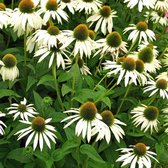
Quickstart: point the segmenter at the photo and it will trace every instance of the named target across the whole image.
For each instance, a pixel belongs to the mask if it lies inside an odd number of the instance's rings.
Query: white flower
[[[96,141],[100,140],[105,139],[107,143],[109,143],[111,139],[111,134],[113,134],[118,143],[119,141],[120,143],[120,138],[123,138],[123,135],[125,135],[124,130],[119,126],[121,125],[126,126],[126,124],[115,118],[114,117],[111,111],[106,110],[101,113],[103,119],[101,120],[106,124],[100,129],[99,127],[95,126],[94,127],[92,131],[93,135],[97,134],[98,133],[96,140]]]
[[[15,8],[14,11],[11,16],[11,25],[13,28],[15,32],[17,32],[18,37],[24,34],[25,30],[28,35],[33,29],[40,29],[42,26],[43,22],[41,18],[34,10],[34,4],[31,0],[27,1],[28,0],[22,0],[19,4],[19,8]]]
[[[7,113],[10,114],[14,115],[13,118],[14,116],[14,120],[19,117],[23,120],[27,120],[28,122],[29,118],[30,117],[34,117],[32,118],[36,117],[34,115],[38,114],[33,106],[33,104],[30,104],[26,105],[27,103],[27,101],[25,97],[24,100],[19,103],[20,104],[14,103],[10,105],[12,106],[6,109],[10,112]]]
[[[62,120],[61,122],[66,122],[64,121],[71,120],[63,127],[66,128],[72,124],[76,121],[78,120],[78,121],[75,128],[75,134],[78,136],[82,135],[83,140],[86,136],[87,137],[87,141],[90,142],[92,136],[92,130],[94,126],[99,127],[100,129],[102,128],[104,124],[101,120],[102,118],[100,114],[98,112],[97,114],[97,109],[94,103],[90,102],[85,102],[78,110],[77,108],[73,108],[70,110],[64,111],[64,113],[74,113],[74,115],[69,116]]]
[[[148,38],[151,41],[155,40],[155,35],[153,31],[149,29],[148,30],[148,26],[146,22],[142,21],[140,23],[139,21],[136,25],[134,24],[130,24],[130,26],[124,29],[124,33],[129,32],[127,31],[131,31],[131,32],[128,37],[128,40],[132,40],[133,43],[137,41],[138,40],[139,45],[141,41],[143,41],[148,42]]]
[[[62,31],[59,30],[58,27],[54,26],[49,26],[47,30],[38,30],[30,36],[28,37],[27,42],[27,51],[29,51],[31,53],[33,51],[34,47],[37,49],[42,46],[48,46],[49,50],[53,47],[56,47],[57,49],[58,41],[60,40],[63,38],[63,34]]]
[[[56,62],[57,67],[58,69],[61,65],[64,70],[65,68],[65,62],[64,57],[68,58],[68,55],[66,55],[70,53],[64,48],[61,48],[61,45],[63,45],[59,42],[58,41],[57,47],[53,47],[50,49],[49,50],[48,46],[42,46],[35,52],[34,57],[40,57],[38,61],[38,63],[39,63],[45,59],[46,57],[50,57],[49,64],[49,69],[55,60]]]
[[[107,33],[111,33],[113,28],[113,17],[117,17],[116,13],[118,12],[115,12],[117,11],[111,10],[110,6],[103,6],[101,9],[87,19],[87,22],[91,22],[92,23],[88,26],[91,27],[95,22],[96,24],[94,31],[96,32],[100,29],[103,34],[106,35]]]
[[[62,39],[63,45],[62,47],[66,47],[71,45],[72,42],[73,48],[72,54],[73,54],[75,58],[75,56],[80,55],[81,59],[82,59],[84,55],[89,58],[90,58],[92,50],[95,48],[96,44],[96,42],[89,37],[89,34],[87,26],[84,24],[79,24],[79,25],[75,27],[73,31],[69,30],[65,30],[63,31],[64,35],[64,38]]]
[[[141,105],[135,108],[131,111],[131,114],[133,114],[132,119],[133,119],[133,123],[137,128],[140,124],[141,126],[141,131],[142,129],[145,133],[149,128],[150,130],[151,135],[153,131],[154,130],[158,131],[158,123],[159,123],[158,119],[159,113],[159,109],[157,107],[153,106],[147,106],[143,104],[141,104]]]
[[[6,54],[3,58],[1,62],[0,60],[0,63],[2,67],[0,69],[0,73],[2,77],[3,81],[8,80],[12,81],[18,77],[19,75],[19,71],[16,65],[17,63],[16,57],[14,55],[10,54]]]
[[[85,10],[86,15],[87,14],[91,14],[93,12],[99,11],[97,10],[101,7],[102,3],[102,2],[98,0],[94,0],[90,1],[91,0],[87,1],[89,0],[76,0],[76,5],[77,3],[76,10],[80,12],[83,10]]]
[[[150,97],[156,94],[159,94],[160,97],[164,99],[166,99],[164,98],[168,99],[168,82],[167,80],[163,78],[160,78],[155,81],[152,80],[148,81],[147,85],[149,85],[144,88],[144,93],[147,92],[151,92],[149,96]]]
[[[154,156],[157,154],[151,151],[149,151],[149,148],[151,148],[147,146],[143,143],[138,143],[134,145],[130,145],[130,148],[121,148],[117,150],[120,151],[121,151],[122,155],[115,161],[118,162],[123,162],[121,166],[122,167],[128,164],[130,164],[130,168],[141,168],[145,167],[147,168],[151,168],[152,164],[151,163],[151,158],[158,162],[156,158]]]
[[[136,86],[137,84],[137,78],[138,73],[135,68],[136,68],[136,64],[133,58],[126,57],[123,62],[118,63],[114,61],[105,60],[107,61],[104,64],[103,62],[104,68],[105,70],[109,70],[110,71],[106,74],[110,76],[114,74],[116,77],[117,75],[117,86],[123,79],[124,81],[124,83],[125,87],[129,85],[129,84],[133,82]]]
[[[43,19],[44,23],[47,23],[51,17],[53,20],[57,20],[58,23],[62,24],[62,19],[66,21],[68,21],[68,16],[66,12],[62,10],[56,0],[47,0],[49,1],[45,1],[41,4],[41,8],[36,12],[41,15],[42,13],[43,15]]]
[[[167,135],[168,133],[168,108],[165,108],[162,110],[164,114],[164,126],[166,127],[165,132]]]
[[[0,135],[3,135],[5,132],[3,126],[6,127],[7,127],[4,122],[0,120]],[[0,117],[3,117],[7,115],[1,112],[0,113]]]
[[[138,45],[138,51],[139,51],[146,47],[150,47],[152,50],[155,57],[157,57],[157,56],[159,53],[157,49],[157,46],[155,46],[152,44],[146,41],[147,42],[143,41],[142,43]]]
[[[151,12],[146,12],[146,16],[145,14],[146,17],[150,17],[150,18],[153,22],[153,23],[157,24],[158,23],[162,25],[163,26],[164,26],[168,25],[168,18],[166,16],[164,10],[163,12],[159,11],[153,11],[150,13]]]
[[[168,72],[163,72],[161,73],[155,78],[160,79],[161,78],[162,79],[166,79],[164,80],[168,81]]]
[[[124,3],[128,3],[127,6],[128,7],[131,9],[135,7],[137,5],[138,5],[138,9],[140,13],[142,11],[144,6],[148,9],[153,8],[154,8],[154,3],[155,5],[156,0],[147,0],[149,1],[141,0],[124,0]]]
[[[144,63],[144,71],[147,72],[152,73],[156,73],[156,70],[159,70],[161,67],[160,62],[156,57],[154,54],[152,49],[148,46],[148,47],[143,48],[140,50],[138,51],[140,52],[133,52],[133,54],[130,54],[129,57],[131,57],[136,60],[140,60],[139,59],[143,61]]]
[[[19,135],[17,140],[19,140],[24,137],[28,135],[29,135],[26,141],[25,146],[26,148],[29,145],[32,140],[33,140],[33,149],[35,150],[38,144],[39,144],[41,152],[43,150],[44,142],[46,143],[49,148],[51,148],[50,140],[51,140],[55,143],[56,143],[55,139],[56,139],[55,131],[56,133],[56,131],[54,127],[48,124],[52,119],[50,118],[45,120],[45,119],[41,117],[37,117],[33,119],[32,122],[28,121],[19,121],[25,124],[29,125],[29,127],[23,129],[17,132],[15,135]]]
[[[117,32],[111,32],[113,33],[109,33],[106,37],[106,38],[95,41],[97,42],[97,47],[95,47],[99,50],[93,55],[97,55],[99,52],[101,56],[99,57],[101,58],[107,54],[110,54],[112,56],[112,60],[115,61],[116,61],[119,55],[123,55],[127,52],[126,45],[127,47],[127,43],[123,41],[122,42],[122,38],[121,35]]]
[[[167,11],[168,9],[168,1],[166,0],[157,0],[156,5],[155,3],[155,8],[156,10]]]
[[[60,8],[64,9],[67,8],[73,15],[77,9],[77,1],[75,0],[67,0],[69,1],[65,0],[61,0],[59,4],[60,4]],[[66,1],[67,1],[67,2],[66,3]]]
[[[89,69],[84,62],[84,60],[80,58],[76,58],[78,59],[77,62],[78,65],[80,70],[81,74],[85,75],[89,75],[87,74],[91,75],[91,73]],[[72,66],[75,62],[76,61],[74,57],[73,59],[67,58],[69,59],[65,59],[66,64],[65,62],[66,68],[71,68]]]
[[[0,29],[7,28],[7,27],[11,22],[11,16],[13,11],[9,8],[5,8],[7,7],[2,3],[0,3],[0,18],[4,18],[2,19],[0,19]]]

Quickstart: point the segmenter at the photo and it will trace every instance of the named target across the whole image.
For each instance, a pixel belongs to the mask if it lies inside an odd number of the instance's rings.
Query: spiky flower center
[[[122,38],[120,34],[117,32],[111,32],[113,33],[109,33],[106,37],[106,42],[108,46],[116,48],[120,46],[122,42]]]
[[[152,45],[151,43],[146,46],[150,48],[153,50],[154,49],[153,44]]]
[[[137,23],[136,26],[137,30],[142,31],[146,31],[148,28],[148,26],[146,22],[142,21],[141,21]]]
[[[104,5],[106,6],[103,6],[100,10],[100,15],[103,17],[108,18],[109,17],[111,13],[111,9],[110,6]]]
[[[33,13],[35,8],[34,3],[33,4],[32,0],[21,0],[18,7],[19,9],[22,13]]]
[[[125,70],[132,71],[136,68],[136,64],[134,59],[130,57],[126,57],[123,61],[122,66]]]
[[[84,24],[78,24],[80,25],[76,26],[73,32],[74,37],[78,40],[83,41],[84,41],[88,38],[89,34],[87,26]]]
[[[62,2],[66,3],[70,3],[72,1],[70,0],[62,0]]]
[[[58,4],[56,0],[48,0],[48,2],[46,4],[46,9],[50,11],[56,11],[58,8]]]
[[[47,32],[51,35],[58,35],[60,31],[58,27],[56,26],[49,26],[47,30]]]
[[[158,115],[159,115],[159,111],[157,107],[153,106],[149,106],[145,108],[147,109],[144,110],[144,117],[150,121],[152,121],[156,119],[157,119]]]
[[[94,1],[95,0],[83,0],[83,2],[85,2],[90,3]]]
[[[95,39],[96,35],[94,31],[89,29],[88,32],[89,36],[93,41]]]
[[[33,119],[32,124],[32,129],[38,132],[43,132],[45,128],[45,119],[41,117],[35,117],[37,118]]]
[[[85,103],[81,106],[79,110],[80,112],[80,116],[85,120],[91,121],[92,120],[95,118],[97,111],[96,105],[92,102],[87,102]]]
[[[101,115],[103,119],[102,119],[104,123],[105,123],[109,126],[113,125],[114,121],[114,117],[112,112],[108,110],[106,110],[102,112]]]
[[[0,3],[0,10],[4,10],[5,12],[6,7],[4,3]]]
[[[25,104],[19,104],[18,109],[19,112],[25,112],[27,108]]]
[[[135,154],[136,155],[140,157],[144,156],[146,153],[147,149],[145,144],[141,143],[137,143],[134,147],[133,149]]]
[[[15,65],[16,67],[17,62],[16,57],[14,55],[10,54],[6,54],[3,58],[2,60],[5,65],[5,67],[10,68],[14,67]]]
[[[140,59],[145,63],[151,63],[153,61],[154,57],[153,51],[150,47],[146,47],[144,48],[141,50],[140,50],[138,54],[138,58]]]
[[[168,84],[167,80],[163,79],[158,79],[156,82],[156,87],[160,89],[167,89],[168,85]]]
[[[144,62],[142,60],[138,59],[137,61],[136,59],[136,70],[140,73],[142,73],[143,72],[145,67],[144,66]]]

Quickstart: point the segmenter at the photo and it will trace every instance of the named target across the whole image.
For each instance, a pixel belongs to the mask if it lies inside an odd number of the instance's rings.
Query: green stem
[[[24,65],[26,70],[27,55],[26,49],[27,49],[26,45],[27,37],[26,39],[27,33],[27,24],[25,29],[24,36]]]
[[[107,74],[103,76],[103,77],[97,84],[94,88],[93,90],[94,90],[99,86],[97,85],[101,85],[100,84],[107,76]]]
[[[11,5],[11,9],[14,9],[14,0],[12,0]]]
[[[131,51],[132,49],[135,45],[138,39],[138,36],[136,39],[131,45],[127,53],[125,54],[128,55]]]
[[[168,44],[160,55],[159,57],[158,55],[158,59],[162,58],[164,55],[168,50],[167,46],[168,48]]]
[[[52,73],[53,75],[55,88],[58,100],[60,104],[63,111],[64,111],[64,108],[60,94],[58,86],[58,84],[56,76],[56,60],[54,59],[52,66]]]
[[[127,97],[128,94],[131,86],[130,84],[127,88],[127,89],[124,96],[118,109],[116,113],[117,115],[121,109],[126,97]]]
[[[153,101],[156,100],[157,94],[156,94],[152,96],[149,101],[148,105],[152,104]]]
[[[157,162],[155,160],[154,168],[157,168]]]

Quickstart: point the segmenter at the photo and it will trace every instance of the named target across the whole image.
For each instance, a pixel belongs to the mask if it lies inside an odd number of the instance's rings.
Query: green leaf
[[[32,86],[37,82],[37,79],[33,78],[35,77],[29,76],[28,75],[28,80],[26,88],[26,93],[31,87]]]
[[[72,140],[68,140],[63,144],[62,148],[56,149],[52,154],[53,159],[56,161],[58,161],[62,159],[67,155],[70,153],[76,148],[80,145],[80,141],[78,141],[74,139]]]
[[[68,86],[69,85],[63,84],[61,91],[62,91],[62,95],[65,96],[67,93],[72,92],[73,92],[73,89]]]
[[[101,163],[105,163],[105,162],[100,156],[97,152],[94,147],[88,144],[85,144],[80,147],[80,151],[82,154],[86,154],[88,157],[97,162]]]
[[[53,113],[51,110],[48,116],[50,118],[52,118],[51,122],[59,122],[64,119],[67,115],[61,112],[57,112],[53,111]]]
[[[24,150],[26,149],[24,148],[19,148],[15,149],[9,152],[7,156],[8,159],[13,159],[22,163],[27,163],[32,162],[32,156],[26,154]]]
[[[37,84],[38,87],[40,84],[44,84],[44,85],[48,83],[49,81],[51,81],[49,82],[54,81],[53,76],[51,75],[47,75],[49,74],[42,76]]]
[[[88,162],[89,168],[114,168],[114,165],[110,163],[100,163],[90,159]]]
[[[48,168],[51,168],[53,163],[54,162],[52,158],[47,152],[43,151],[44,152],[36,151],[35,150],[34,154],[36,157],[43,161],[45,161],[43,162],[47,165],[44,167]]]
[[[58,82],[64,82],[70,80],[72,77],[72,73],[70,72],[63,72],[62,74],[61,72],[58,78]]]
[[[111,101],[108,97],[104,97],[101,101],[107,105],[110,110],[111,108]]]
[[[43,106],[44,108],[44,102],[43,104],[42,98],[37,92],[33,91],[34,98],[35,102],[35,106],[39,113],[42,109]]]
[[[20,97],[17,93],[12,90],[6,89],[0,89],[0,98],[6,97],[7,96],[11,96]]]

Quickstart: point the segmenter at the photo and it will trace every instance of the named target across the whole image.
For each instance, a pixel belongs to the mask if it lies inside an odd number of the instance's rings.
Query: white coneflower
[[[88,142],[90,142],[92,136],[92,130],[94,126],[99,127],[100,129],[102,128],[104,124],[101,120],[102,119],[101,115],[97,112],[97,109],[95,104],[91,102],[86,102],[79,108],[73,108],[70,110],[64,111],[64,113],[73,113],[74,115],[69,116],[62,120],[61,122],[64,122],[70,120],[64,127],[65,128],[66,128],[72,124],[76,121],[78,120],[78,121],[75,128],[75,134],[78,136],[82,135],[83,140],[86,136]]]
[[[110,71],[106,74],[110,76],[114,74],[118,78],[117,81],[117,86],[123,79],[124,81],[124,85],[126,86],[130,84],[132,81],[136,86],[137,84],[137,78],[136,63],[134,59],[129,57],[124,58],[121,62],[110,61],[108,59],[104,64],[103,62],[104,68],[105,70],[109,70]]]
[[[40,14],[40,15],[43,14],[43,17],[44,23],[47,23],[51,17],[54,21],[55,19],[58,23],[62,24],[62,20],[68,21],[68,16],[66,12],[62,10],[56,0],[47,0],[49,1],[45,1],[41,4],[41,8],[36,12]]]
[[[77,9],[77,4],[76,0],[61,0],[59,4],[60,4],[60,8],[65,9],[67,8],[73,15]]]
[[[147,71],[151,73],[156,73],[156,70],[159,70],[161,67],[159,59],[158,61],[157,59],[153,52],[153,50],[149,44],[147,47],[141,49],[137,54],[137,58],[143,61],[145,66],[145,71]]]
[[[11,9],[7,8],[6,7],[4,3],[0,3],[0,18],[4,18],[2,19],[0,19],[0,29],[7,28],[7,27],[11,22],[11,16],[13,11]]]
[[[136,24],[130,24],[130,26],[124,29],[124,33],[127,33],[128,31],[132,31],[131,32],[128,37],[128,40],[132,40],[133,44],[137,39],[138,41],[139,45],[141,41],[143,41],[148,42],[148,38],[151,41],[155,40],[155,35],[153,31],[149,29],[148,30],[148,26],[146,22],[145,21],[141,21],[139,22],[135,25]]]
[[[164,99],[164,98],[168,99],[168,82],[167,80],[163,78],[160,78],[155,81],[152,80],[148,81],[147,85],[144,89],[144,93],[146,92],[150,92],[149,98],[150,97],[156,94],[159,94],[160,97]]]
[[[3,135],[5,132],[3,127],[7,127],[4,122],[0,120],[0,135]],[[0,113],[0,117],[3,117],[7,115],[1,112]]]
[[[81,74],[85,75],[89,75],[87,74],[91,75],[91,73],[89,69],[86,65],[83,59],[79,58],[77,58],[77,63],[79,67]],[[71,68],[72,66],[76,61],[76,59],[74,58],[72,59],[68,58],[70,59],[65,59],[66,64],[65,62],[65,64],[67,69]]]
[[[96,126],[95,126],[92,131],[94,135],[95,134],[99,133],[98,134],[96,140],[96,141],[100,140],[105,139],[107,143],[109,143],[111,139],[111,134],[114,135],[114,136],[118,143],[119,141],[120,143],[120,139],[122,139],[125,134],[123,129],[119,126],[121,125],[126,126],[126,124],[115,118],[114,117],[111,111],[107,110],[106,110],[101,113],[102,119],[102,120],[106,125],[102,128],[101,129]]]
[[[32,118],[36,117],[33,115],[39,114],[35,111],[37,110],[33,107],[33,104],[30,104],[26,105],[27,103],[27,101],[25,97],[24,100],[19,103],[20,104],[14,103],[13,102],[9,108],[7,108],[8,112],[8,114],[12,114],[14,118],[14,120],[19,117],[23,120],[27,120],[28,122],[29,118],[30,117],[34,117]]]
[[[121,35],[117,32],[116,31],[109,33],[106,37],[106,38],[95,41],[97,42],[97,46],[98,50],[94,55],[97,55],[99,52],[101,56],[100,58],[101,58],[107,54],[109,54],[110,53],[112,57],[112,60],[116,61],[118,57],[120,54],[123,55],[127,52],[126,45],[127,47],[127,43],[123,41],[122,42],[122,38]]]
[[[161,61],[163,64],[163,66],[168,67],[168,48],[166,48],[164,53],[161,59]]]
[[[157,24],[158,23],[163,26],[164,26],[168,25],[168,19],[165,14],[165,11],[154,11],[150,12],[146,12],[146,15],[144,16],[151,18],[149,19],[153,21],[153,23]]]
[[[105,6],[107,5],[103,6],[102,7],[102,8],[94,14],[87,19],[87,22],[91,22],[92,23],[88,26],[90,27],[95,23],[96,23],[94,31],[97,32],[100,28],[100,30],[105,36],[107,33],[111,33],[113,28],[113,18],[118,16],[116,14],[117,12],[111,9],[110,6]]]
[[[150,0],[146,1],[142,0],[134,1],[136,0],[124,0],[124,3],[128,3],[127,6],[128,7],[131,9],[135,7],[137,5],[138,5],[138,9],[140,13],[142,11],[144,6],[148,9],[153,8],[154,8],[154,7],[156,0]]]
[[[31,53],[33,51],[34,47],[38,48],[42,46],[48,46],[49,50],[53,47],[56,47],[57,49],[58,41],[60,40],[64,37],[63,36],[62,30],[61,32],[57,26],[50,26],[46,29],[48,30],[38,30],[29,37],[27,41],[27,51],[29,51]]]
[[[89,58],[90,58],[92,50],[95,48],[96,44],[96,42],[90,38],[89,33],[89,31],[86,25],[84,24],[80,24],[76,26],[73,31],[69,30],[65,30],[63,31],[64,35],[64,39],[62,39],[63,43],[63,47],[67,47],[68,46],[73,45],[73,50],[72,55],[73,53],[74,57],[78,55],[79,54],[82,60],[83,56],[85,56]]]
[[[130,165],[130,168],[141,168],[145,167],[147,168],[151,168],[152,164],[151,163],[151,158],[158,162],[158,160],[153,156],[157,156],[155,155],[157,154],[149,150],[150,147],[145,145],[144,143],[138,143],[134,145],[130,145],[130,148],[121,148],[117,150],[122,152],[121,156],[115,161],[118,162],[123,162],[121,166],[122,167],[128,164]]]
[[[158,119],[159,113],[159,109],[157,107],[153,106],[147,106],[143,104],[135,108],[131,111],[131,114],[133,114],[132,119],[133,119],[133,123],[137,128],[140,124],[141,126],[141,130],[145,132],[148,130],[150,130],[151,135],[153,132],[153,130],[158,131],[158,123],[159,123]]]
[[[52,65],[54,60],[55,61],[56,61],[57,68],[61,67],[60,66],[64,69],[65,69],[65,62],[64,58],[69,58],[68,53],[69,55],[69,51],[64,48],[62,48],[62,44],[58,41],[57,40],[58,45],[57,43],[57,47],[53,47],[49,49],[48,46],[42,46],[35,52],[34,57],[40,57],[38,61],[38,63],[39,63],[45,59],[46,57],[50,57],[49,64],[49,69]]]
[[[155,3],[155,8],[156,10],[167,11],[168,9],[168,1],[166,0],[157,0],[156,5]]]
[[[157,79],[161,79],[159,78],[164,79],[167,81],[168,81],[168,72],[163,72],[159,74],[156,78]]]
[[[164,114],[164,125],[166,128],[165,129],[165,133],[168,134],[168,108],[165,108],[162,110]]]
[[[143,48],[147,47],[151,48],[155,57],[157,57],[159,53],[158,49],[157,51],[157,46],[155,46],[152,44],[148,42],[142,42],[142,43],[138,45],[138,51],[142,50]]]
[[[17,65],[17,61],[15,56],[11,54],[6,54],[2,59],[1,65],[2,64],[3,64],[0,70],[0,73],[2,77],[3,81],[8,80],[12,81],[18,77],[19,75],[19,71],[16,65]]]
[[[25,146],[26,148],[29,145],[32,140],[33,140],[33,149],[35,150],[38,144],[39,146],[41,151],[43,150],[44,142],[46,143],[49,148],[51,148],[50,140],[51,140],[55,143],[56,143],[55,139],[57,138],[55,134],[56,131],[54,127],[48,124],[52,119],[50,118],[45,120],[45,119],[41,117],[37,117],[33,119],[32,122],[28,121],[21,120],[20,122],[26,124],[30,126],[28,127],[23,129],[17,132],[15,135],[18,135],[19,133],[18,140],[19,140],[24,137],[28,135],[29,135],[26,141]]]
[[[35,11],[35,6],[32,0],[24,0],[20,1],[18,8],[15,8],[13,14],[12,12],[11,21],[11,25],[13,28],[16,33],[17,31],[17,35],[19,36],[23,35],[26,30],[27,35],[28,34],[34,29],[40,29],[42,26],[43,22],[40,16]]]
[[[100,0],[76,0],[76,5],[77,3],[76,10],[80,12],[84,10],[86,14],[92,14],[94,12],[99,11],[97,10],[101,7],[102,3]]]

